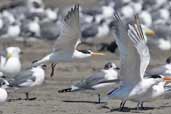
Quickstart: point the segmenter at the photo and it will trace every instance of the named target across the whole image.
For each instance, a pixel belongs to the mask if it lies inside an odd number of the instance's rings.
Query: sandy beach
[[[126,107],[124,112],[119,112],[118,108],[120,103],[120,100],[113,100],[109,101],[107,105],[104,108],[104,104],[97,104],[97,96],[92,94],[75,92],[76,93],[69,93],[59,94],[57,91],[64,88],[69,87],[69,85],[80,80],[101,69],[107,61],[112,61],[119,65],[118,57],[113,54],[105,52],[105,56],[96,58],[92,58],[92,59],[85,62],[58,63],[55,69],[55,74],[53,78],[48,77],[51,71],[49,66],[46,72],[46,79],[44,83],[41,87],[36,88],[30,93],[31,97],[36,97],[36,99],[31,101],[27,101],[23,100],[25,98],[25,94],[19,93],[9,93],[9,97],[10,101],[8,101],[0,106],[0,110],[5,114],[96,114],[113,113],[117,114],[130,113],[136,113],[136,103],[130,102],[129,101],[126,103]],[[30,65],[32,61],[39,58],[43,56],[50,51],[51,47],[48,45],[52,43],[38,42],[34,42],[36,43],[32,43],[32,47],[27,47],[29,48],[24,47],[21,43],[13,43],[8,46],[19,46],[23,50],[24,54],[22,57],[23,66],[26,67]],[[156,101],[144,104],[146,110],[139,111],[139,113],[152,114],[157,114],[161,113],[170,114],[171,100],[169,99],[158,99]],[[1,51],[2,49],[2,43],[5,42],[1,42]],[[17,98],[22,98],[20,100]]]
[[[46,72],[46,79],[44,83],[41,87],[36,88],[30,93],[31,97],[36,97],[35,100],[28,101],[22,100],[25,98],[25,94],[19,93],[9,93],[9,101],[5,102],[6,103],[0,105],[0,114],[58,114],[124,114],[128,114],[137,113],[136,108],[136,103],[128,101],[125,106],[126,106],[123,112],[119,111],[120,100],[112,100],[108,101],[106,105],[104,104],[97,104],[97,96],[92,94],[76,92],[74,93],[68,93],[58,94],[58,90],[68,87],[73,83],[85,78],[91,74],[101,69],[106,62],[111,61],[115,62],[118,66],[119,62],[119,57],[111,53],[105,52],[105,56],[91,59],[84,62],[76,61],[78,62],[64,63],[58,63],[55,69],[55,74],[53,78],[49,77],[51,70],[49,66]],[[24,53],[21,58],[23,65],[23,69],[30,65],[33,60],[38,59],[50,52],[52,43],[50,42],[45,42],[41,41],[39,42],[34,42],[31,47],[26,47],[19,43],[11,43],[7,46],[19,46]],[[171,108],[171,99],[158,99],[158,100],[144,104],[146,110],[138,111],[138,113],[147,114],[170,114]],[[66,3],[63,3],[64,0],[57,0],[59,1],[51,0],[45,0],[46,4],[54,7],[71,4],[77,0],[70,0]],[[84,3],[82,0],[78,2],[86,5],[95,3],[96,0],[87,0],[93,2],[88,3]],[[2,50],[4,42],[0,41],[0,50]],[[6,0],[0,0],[1,4],[6,3]]]

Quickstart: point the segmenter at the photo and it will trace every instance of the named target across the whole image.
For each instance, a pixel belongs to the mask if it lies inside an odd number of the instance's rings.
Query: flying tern
[[[101,53],[97,53],[90,51],[92,50],[78,50],[77,47],[81,42],[80,38],[81,38],[80,28],[79,19],[79,5],[75,5],[73,9],[72,7],[71,9],[64,18],[61,23],[61,34],[57,40],[56,41],[52,52],[41,59],[32,65],[35,66],[36,66],[40,64],[49,62],[54,63],[63,62],[67,62],[71,61],[86,58],[95,55],[105,55]],[[52,69],[54,69],[55,65],[52,64]],[[52,72],[51,77],[53,74]]]

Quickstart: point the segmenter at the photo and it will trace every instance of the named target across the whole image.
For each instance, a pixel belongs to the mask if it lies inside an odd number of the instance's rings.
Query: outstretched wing
[[[126,82],[135,83],[141,80],[142,78],[143,70],[147,68],[146,67],[148,64],[150,59],[149,52],[149,51],[145,43],[145,41],[141,27],[137,18],[136,19],[136,26],[133,26],[129,25],[129,27],[124,23],[121,20],[119,16],[116,11],[114,16],[115,26],[113,27],[114,35],[116,38],[116,42],[119,48],[120,54],[120,68],[121,66],[120,75],[120,79],[126,81]],[[126,29],[129,28],[129,30]]]
[[[75,50],[75,46],[77,42],[77,40],[78,42],[81,36],[80,33],[79,15],[79,5],[75,5],[73,9],[72,7],[71,9],[67,14],[62,21],[60,25],[61,29],[61,33],[59,37],[56,41],[54,45],[53,50],[57,50],[59,49],[73,51]]]

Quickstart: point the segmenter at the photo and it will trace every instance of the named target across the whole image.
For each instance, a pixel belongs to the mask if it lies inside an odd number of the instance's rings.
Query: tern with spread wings
[[[120,54],[120,72],[119,77],[121,81],[122,79],[122,83],[120,87],[109,92],[107,98],[119,99],[123,100],[122,101],[120,105],[120,109],[122,110],[126,101],[127,100],[137,98],[137,99],[142,97],[145,93],[147,93],[150,88],[154,85],[166,79],[164,78],[145,78],[143,77],[146,69],[150,61],[150,56],[148,47],[146,45],[144,35],[141,26],[139,22],[138,16],[135,16],[136,24],[130,25],[127,26],[124,22],[122,22],[118,14],[116,13],[115,12],[114,21],[116,21],[116,25],[113,28],[113,32],[116,39],[117,44],[119,48]]]
[[[75,5],[73,9],[72,7],[71,9],[64,18],[61,23],[61,33],[59,37],[56,41],[53,50],[53,52],[47,55],[32,65],[35,66],[36,66],[43,63],[49,62],[53,63],[64,62],[86,58],[95,55],[104,55],[101,53],[97,53],[93,52],[90,50],[78,50],[77,47],[81,42],[80,38],[81,38],[80,30],[79,13],[79,5]],[[52,65],[53,70],[54,69],[54,65]]]

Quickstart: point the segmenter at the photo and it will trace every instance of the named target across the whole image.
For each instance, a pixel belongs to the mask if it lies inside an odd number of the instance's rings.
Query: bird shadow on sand
[[[112,109],[106,113],[115,112],[127,112],[138,113],[142,113],[143,111],[156,109],[156,107],[145,107],[142,109],[137,110],[136,106],[135,108],[124,107],[123,110],[119,110],[121,109],[119,108]]]
[[[78,100],[80,101],[76,100],[63,100],[63,102],[72,103],[87,103],[94,104],[98,104],[100,103],[96,101],[88,101]],[[100,104],[103,104],[106,102],[101,102]]]
[[[19,101],[23,101],[21,100],[26,101],[32,101],[38,99],[35,97],[27,99],[23,98],[19,98],[13,99],[8,99],[7,102]]]

